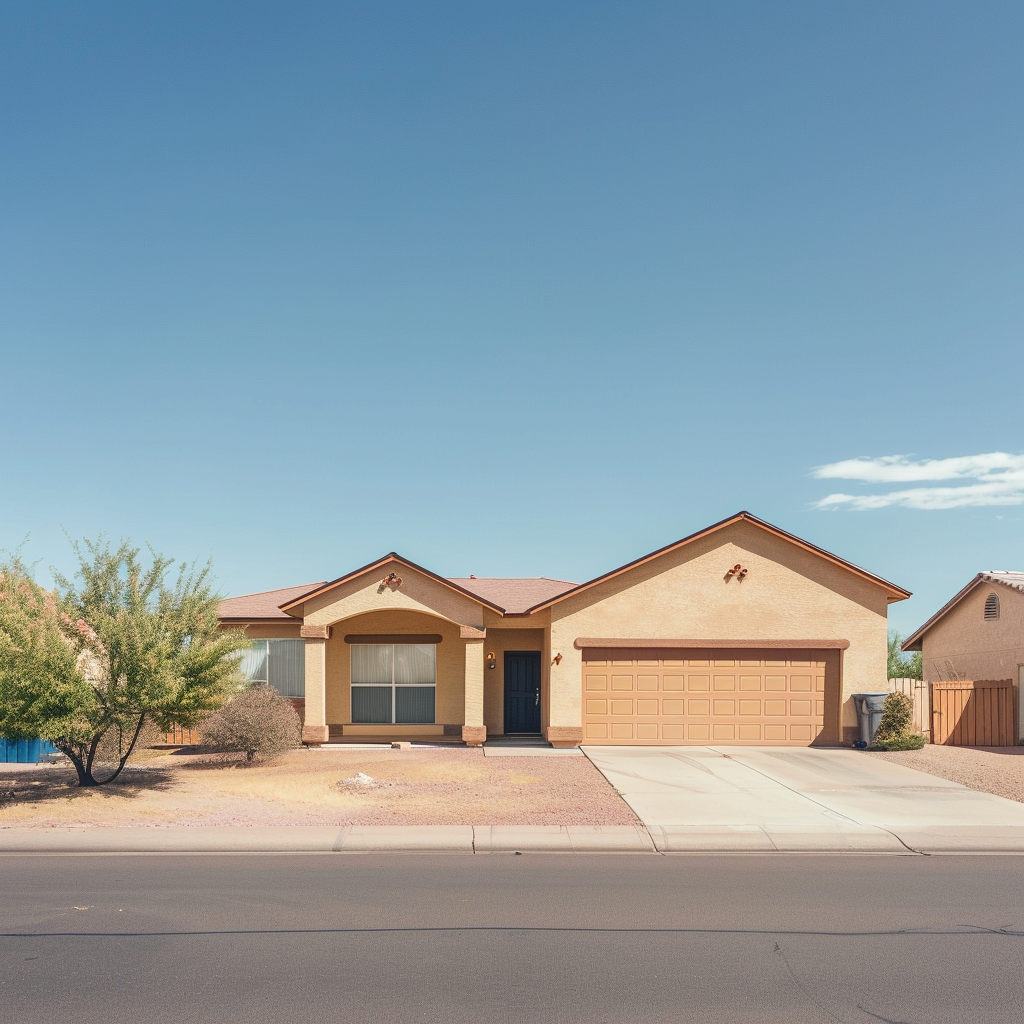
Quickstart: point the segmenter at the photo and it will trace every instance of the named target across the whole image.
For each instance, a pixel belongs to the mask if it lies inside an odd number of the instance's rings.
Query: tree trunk
[[[130,743],[127,749],[121,757],[118,765],[114,772],[104,780],[95,782],[96,785],[105,785],[116,779],[123,770],[132,752],[141,733],[145,719],[145,712],[139,715],[139,719]]]
[[[130,743],[112,774],[103,779],[97,779],[93,773],[93,764],[97,748],[104,735],[106,730],[95,735],[89,745],[88,750],[84,753],[71,744],[56,742],[55,744],[69,759],[76,769],[79,787],[92,787],[105,785],[115,780],[123,770],[137,742],[145,721],[145,713],[141,713]]]
[[[60,751],[65,754],[75,767],[78,777],[78,785],[81,787],[94,786],[98,785],[97,781],[93,778],[91,772],[87,767],[80,752],[71,745],[57,741],[55,744]]]

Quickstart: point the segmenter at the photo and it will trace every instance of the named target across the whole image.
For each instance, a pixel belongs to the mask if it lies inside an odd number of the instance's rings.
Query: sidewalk
[[[266,853],[307,852],[370,853],[379,852],[474,853],[501,852],[632,853],[655,852],[654,845],[643,826],[407,826],[302,826],[248,827],[244,826],[0,828],[0,854],[23,853]]]
[[[245,826],[0,828],[0,854],[189,853],[384,853],[405,852],[470,854],[489,853],[759,853],[986,854],[1024,854],[1024,828],[1017,826],[933,826],[899,831],[845,826],[831,828],[685,825],[655,827],[650,834],[643,826],[301,826],[251,827]]]

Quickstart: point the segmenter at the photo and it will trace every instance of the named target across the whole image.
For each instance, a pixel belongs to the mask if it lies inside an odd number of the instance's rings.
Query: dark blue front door
[[[541,721],[540,708],[541,653],[506,651],[504,658],[504,733],[539,733]]]

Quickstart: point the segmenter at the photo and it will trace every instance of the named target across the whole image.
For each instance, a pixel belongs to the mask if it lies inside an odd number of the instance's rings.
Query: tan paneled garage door
[[[584,744],[754,744],[807,746],[820,736],[823,728],[827,652],[803,650],[648,650],[634,649],[584,649],[583,654],[583,722]]]

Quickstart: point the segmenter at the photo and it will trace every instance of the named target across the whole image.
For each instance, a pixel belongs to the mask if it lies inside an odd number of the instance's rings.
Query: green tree
[[[53,593],[38,586],[17,553],[0,565],[0,735],[15,739],[39,737],[49,740],[74,763],[80,786],[104,785],[120,775],[147,721],[164,731],[174,725],[191,726],[241,683],[237,659],[229,657],[248,643],[240,632],[219,629],[216,598],[209,584],[210,567],[182,566],[174,583],[168,580],[173,561],[151,551],[148,566],[140,557],[140,550],[123,541],[115,550],[102,539],[72,544],[79,566],[72,580],[55,573],[56,589]]]
[[[888,637],[888,665],[887,670],[889,679],[899,678],[918,679],[923,679],[923,656],[921,652],[912,652],[909,656],[901,650],[903,639],[897,631],[891,630]]]

